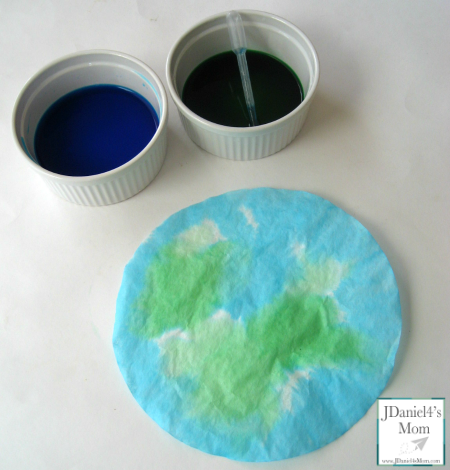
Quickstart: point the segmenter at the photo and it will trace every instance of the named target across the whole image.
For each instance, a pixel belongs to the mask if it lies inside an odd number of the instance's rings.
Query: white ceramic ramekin
[[[197,24],[185,33],[175,44],[170,51],[166,66],[166,74],[170,93],[178,109],[181,120],[188,135],[200,147],[213,154],[233,160],[253,160],[274,154],[289,144],[299,132],[305,120],[319,80],[319,62],[315,49],[307,37],[297,27],[285,20],[272,14],[255,11],[239,11],[243,21],[249,49],[260,51],[275,56],[290,66],[301,80],[305,95],[303,102],[293,111],[279,120],[258,127],[240,128],[223,126],[208,121],[195,114],[183,103],[181,98],[183,87],[188,77],[195,67],[205,60],[214,55],[231,49],[226,20],[226,12],[211,17]]]
[[[163,85],[157,76],[147,65],[133,57],[119,52],[100,50],[78,52],[53,62],[33,76],[27,83],[17,99],[13,114],[13,131],[18,145],[26,161],[44,180],[55,193],[66,200],[83,205],[96,206],[117,203],[133,196],[146,187],[158,173],[163,163],[166,152],[168,111],[167,97]],[[92,176],[75,177],[56,174],[41,167],[38,163],[34,149],[34,136],[38,122],[46,110],[59,98],[76,89],[97,84],[108,84],[124,86],[136,92],[149,101],[158,115],[159,123],[157,131],[148,145],[135,157],[123,165],[110,171]]]

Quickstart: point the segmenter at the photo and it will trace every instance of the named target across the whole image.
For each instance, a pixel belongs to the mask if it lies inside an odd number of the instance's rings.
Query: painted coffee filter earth
[[[306,192],[260,188],[227,193],[187,208],[168,218],[138,249],[126,267],[118,297],[113,343],[118,365],[131,392],[145,412],[162,428],[186,444],[209,453],[243,461],[273,461],[297,456],[320,448],[343,434],[365,414],[384,388],[391,374],[401,334],[401,310],[395,277],[386,257],[369,232],[356,220],[326,200]]]

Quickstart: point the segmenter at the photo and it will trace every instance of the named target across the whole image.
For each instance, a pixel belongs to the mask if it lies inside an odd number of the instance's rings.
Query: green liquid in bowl
[[[247,127],[251,125],[246,105],[237,59],[234,52],[229,51],[214,56],[206,60],[196,67],[189,76],[183,88],[182,101],[189,109],[199,116],[213,123],[231,127]],[[275,121],[292,112],[303,100],[304,96],[301,82],[291,68],[278,59],[268,54],[247,49],[246,55],[255,103],[257,118],[260,125]]]

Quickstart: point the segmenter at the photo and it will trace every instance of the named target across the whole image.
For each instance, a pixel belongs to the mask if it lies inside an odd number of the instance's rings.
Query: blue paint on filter
[[[148,144],[156,132],[159,124],[158,115],[150,103],[140,95],[127,88],[114,85],[94,85],[76,90],[64,96],[54,103],[44,114],[37,126],[34,143],[37,160],[42,167],[55,173],[71,176],[85,176],[103,173],[121,166],[139,154]]]

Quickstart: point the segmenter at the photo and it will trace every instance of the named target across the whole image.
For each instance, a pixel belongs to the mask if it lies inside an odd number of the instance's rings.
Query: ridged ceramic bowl
[[[13,131],[16,141],[27,164],[40,175],[51,190],[61,197],[71,202],[89,206],[96,206],[112,204],[128,199],[142,190],[155,178],[163,163],[166,152],[168,111],[167,98],[163,85],[158,77],[147,65],[135,58],[119,52],[99,50],[81,52],[64,57],[48,65],[29,80],[17,99],[13,113]],[[47,109],[57,100],[71,91],[84,87],[99,84],[119,85],[131,89],[146,99],[154,107],[159,119],[159,125],[155,134],[147,146],[137,155],[126,163],[112,170],[97,175],[76,177],[57,174],[43,168],[39,165],[34,148],[34,135],[39,121]]]
[[[319,62],[315,49],[307,37],[295,26],[284,19],[272,14],[255,11],[239,11],[243,21],[249,49],[265,52],[278,58],[290,66],[301,81],[305,96],[301,104],[290,113],[282,118],[270,123],[254,127],[243,128],[222,126],[206,120],[195,114],[183,103],[181,98],[184,85],[191,72],[202,62],[214,55],[231,50],[230,42],[226,21],[226,12],[211,17],[197,24],[185,33],[175,44],[170,51],[166,66],[166,74],[170,93],[178,109],[181,120],[188,135],[198,146],[215,155],[234,160],[252,160],[272,155],[287,146],[298,134],[305,120],[319,81]]]

